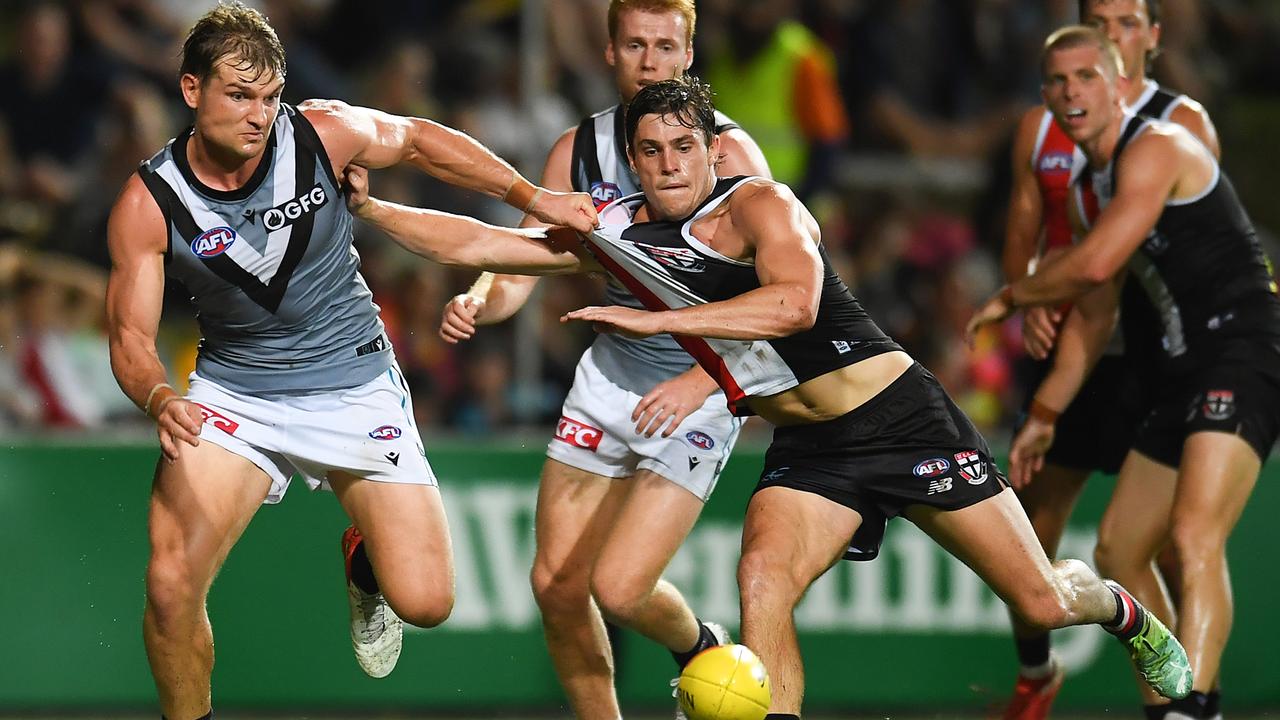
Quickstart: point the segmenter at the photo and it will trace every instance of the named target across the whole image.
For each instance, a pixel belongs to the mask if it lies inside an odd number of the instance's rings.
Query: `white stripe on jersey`
[[[280,229],[268,232],[265,252],[260,252],[241,237],[226,250],[226,254],[238,265],[267,285],[279,269],[290,240],[293,226],[287,224]],[[292,123],[287,117],[275,124],[276,140],[271,172],[273,185],[273,201],[277,207],[296,197],[296,147]],[[202,231],[224,226],[227,222],[207,204],[206,198],[195,190],[182,176],[175,162],[162,164],[155,173],[172,187]],[[268,162],[264,157],[261,162]]]

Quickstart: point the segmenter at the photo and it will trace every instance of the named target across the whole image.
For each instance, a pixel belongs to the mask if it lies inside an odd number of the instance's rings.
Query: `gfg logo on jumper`
[[[323,206],[328,200],[327,195],[322,186],[317,183],[309,192],[294,199],[266,211],[263,215],[263,221],[265,228],[269,231],[276,231],[288,226],[302,217]]]

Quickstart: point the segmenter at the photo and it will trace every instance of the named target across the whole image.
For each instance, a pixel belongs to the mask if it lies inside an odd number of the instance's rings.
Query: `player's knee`
[[[1170,545],[1175,561],[1185,574],[1197,573],[1209,565],[1225,557],[1226,534],[1204,522],[1201,518],[1187,519],[1175,516],[1170,531]]]
[[[544,617],[552,616],[559,612],[574,612],[586,607],[590,601],[590,591],[587,572],[575,568],[557,567],[552,564],[535,560],[531,575],[531,584],[534,597]]]
[[[1110,533],[1106,533],[1100,528],[1094,551],[1094,563],[1101,575],[1105,577],[1111,577],[1124,574],[1125,564],[1128,559],[1129,554],[1122,551],[1122,547]]]
[[[760,606],[774,607],[780,604],[795,607],[804,591],[804,587],[795,576],[795,568],[775,554],[762,550],[746,549],[740,559],[737,574],[743,612],[748,612],[750,608]]]
[[[590,580],[590,592],[603,614],[612,621],[626,625],[630,619],[636,616],[653,592],[653,586],[619,574],[605,573],[592,576]]]
[[[443,624],[451,614],[454,604],[454,594],[451,588],[434,588],[428,591],[419,593],[409,597],[387,595],[388,602],[399,617],[406,622],[421,628],[431,628]]]
[[[153,556],[148,565],[146,576],[146,598],[148,609],[161,629],[172,620],[189,614],[203,602],[202,583],[198,582],[187,563],[183,562],[177,557]]]
[[[1074,624],[1079,615],[1078,608],[1073,607],[1070,598],[1081,596],[1079,589],[1085,586],[1093,574],[1086,564],[1077,560],[1069,559],[1053,563],[1053,573],[1046,582],[1021,584],[1017,593],[1010,601],[1011,608],[1025,622],[1034,628],[1047,631]]]

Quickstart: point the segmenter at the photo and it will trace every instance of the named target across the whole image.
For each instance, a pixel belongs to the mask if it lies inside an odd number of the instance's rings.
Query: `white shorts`
[[[548,446],[547,457],[597,475],[616,478],[629,477],[641,469],[651,471],[688,490],[704,501],[709,497],[737,438],[743,421],[729,413],[723,394],[716,392],[697,410],[686,418],[670,437],[646,437],[638,432],[631,416],[642,396],[623,389],[607,379],[592,359],[592,350],[588,349],[578,364],[573,385],[565,400],[555,434]]]
[[[273,484],[265,502],[276,503],[282,499],[295,472],[301,475],[311,489],[330,489],[326,478],[331,471],[342,471],[363,479],[382,482],[437,485],[437,480],[428,462],[414,419],[409,393],[398,367],[394,366],[366,384],[351,389],[303,394],[273,395],[268,398],[238,394],[192,372],[186,399],[200,405],[206,418],[199,437],[251,461],[269,475]]]

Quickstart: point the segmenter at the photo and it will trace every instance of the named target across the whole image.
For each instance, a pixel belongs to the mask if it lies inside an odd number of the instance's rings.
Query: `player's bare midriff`
[[[896,351],[878,355],[816,377],[784,392],[769,396],[758,396],[747,399],[749,407],[764,420],[779,426],[821,422],[842,416],[862,405],[880,393],[915,363],[906,352]]]

